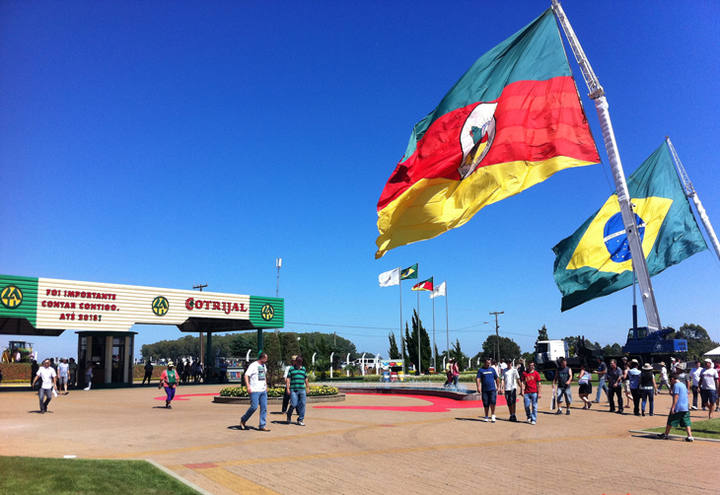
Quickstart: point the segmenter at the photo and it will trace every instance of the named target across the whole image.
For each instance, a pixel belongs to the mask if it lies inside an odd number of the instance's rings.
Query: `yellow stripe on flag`
[[[457,180],[444,178],[422,179],[415,184],[378,212],[378,229],[380,234],[376,241],[378,248],[375,257],[380,258],[389,250],[396,247],[435,237],[453,228],[461,226],[473,217],[483,207],[514,195],[545,180],[558,171],[568,168],[590,165],[596,163],[563,156],[557,156],[546,160],[535,162],[517,161],[498,164],[480,168],[463,180]]]
[[[566,268],[567,270],[589,267],[605,272],[619,273],[632,270],[632,261],[615,262],[610,258],[610,254],[605,244],[605,226],[609,219],[619,213],[620,209],[616,195],[611,195],[596,215],[578,244]],[[664,220],[673,202],[672,199],[660,197],[648,197],[643,199],[632,198],[631,203],[635,205],[634,212],[644,221],[645,227],[642,245],[644,255],[647,258],[656,240]]]

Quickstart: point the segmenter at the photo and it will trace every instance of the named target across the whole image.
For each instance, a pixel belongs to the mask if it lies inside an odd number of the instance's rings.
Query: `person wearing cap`
[[[693,396],[693,400],[691,408],[693,410],[697,410],[699,392],[699,388],[700,374],[702,373],[703,369],[701,362],[698,360],[696,360],[693,367],[690,372],[691,383],[691,388]]]
[[[668,440],[671,427],[685,427],[687,434],[686,441],[691,442],[695,440],[692,436],[690,414],[688,404],[688,393],[687,388],[683,382],[679,381],[676,373],[671,374],[671,387],[670,392],[672,396],[672,402],[666,426],[665,432],[657,435],[660,438]]]
[[[670,390],[670,386],[668,378],[668,372],[664,361],[662,361],[659,363],[661,367],[660,370],[660,383],[658,386],[657,391],[658,396],[663,385],[664,384]]]
[[[627,373],[629,386],[634,406],[634,415],[640,416],[640,385],[641,371],[638,369],[639,363],[637,359],[632,359],[630,363],[630,368]]]
[[[174,366],[174,362],[169,361],[167,365],[167,369],[162,371],[158,388],[164,388],[166,395],[166,402],[165,406],[168,410],[172,408],[171,403],[174,398],[179,381],[179,375]]]
[[[649,415],[654,416],[654,396],[656,392],[657,386],[654,376],[652,364],[646,363],[642,366],[640,377],[640,383],[639,388],[641,399],[641,415],[645,417],[645,408],[648,401],[649,401]]]
[[[711,359],[707,358],[705,361],[705,369],[703,369],[700,375],[700,392],[702,401],[702,405],[708,408],[708,419],[711,419],[715,404],[718,398],[717,393],[719,382],[718,377],[719,379],[718,371],[713,367],[713,363]]]

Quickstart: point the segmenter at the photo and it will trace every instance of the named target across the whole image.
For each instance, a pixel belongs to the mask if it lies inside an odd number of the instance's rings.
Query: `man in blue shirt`
[[[489,422],[488,413],[490,409],[491,415],[491,420],[493,423],[496,421],[495,414],[497,391],[499,384],[498,374],[491,365],[491,360],[486,358],[483,368],[479,368],[476,378],[476,385],[478,393],[482,393],[482,400],[485,414],[484,421]]]
[[[676,373],[671,373],[671,385],[672,403],[666,426],[665,433],[657,435],[659,438],[668,439],[668,435],[672,427],[685,427],[687,434],[686,441],[690,442],[694,441],[691,430],[691,423],[690,418],[687,387],[683,382],[679,380]]]

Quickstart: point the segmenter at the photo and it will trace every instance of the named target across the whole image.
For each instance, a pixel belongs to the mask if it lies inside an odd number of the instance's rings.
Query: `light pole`
[[[204,348],[203,333],[202,331],[199,332],[200,350],[200,362],[203,367],[205,366]],[[192,289],[201,291],[209,285],[206,283],[202,284],[195,284]]]
[[[495,311],[497,312],[492,312],[488,313],[495,316],[495,324],[496,336],[495,357],[495,361],[498,362],[499,354],[499,332],[498,315],[503,314],[504,314],[504,311],[498,311],[500,312]]]
[[[282,266],[282,258],[278,257],[275,261],[276,271],[276,297],[279,297],[279,286],[280,274],[280,270]]]

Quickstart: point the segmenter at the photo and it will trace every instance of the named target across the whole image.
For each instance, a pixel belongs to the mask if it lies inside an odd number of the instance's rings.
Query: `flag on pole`
[[[708,248],[699,229],[678,177],[667,143],[664,142],[628,179],[628,188],[649,272],[652,276],[698,252]],[[555,281],[563,295],[561,309],[565,311],[592,299],[606,295],[631,285],[633,280],[631,255],[616,194],[609,198],[598,212],[587,220],[574,234],[557,244],[553,249],[556,255],[554,270]]]
[[[377,204],[378,218],[377,259],[395,247],[431,238],[464,224],[483,207],[514,195],[545,180],[561,169],[599,163],[599,156],[584,114],[552,10],[548,9],[544,14],[479,58],[443,98],[434,110],[414,126],[406,152],[385,185]]]
[[[446,296],[446,283],[445,281],[440,284],[434,288],[430,296],[431,299],[434,299],[436,297]]]
[[[413,291],[433,291],[434,288],[433,283],[433,277],[428,278],[430,279],[425,280],[414,285],[412,288]]]
[[[386,287],[398,285],[400,284],[400,267],[381,273],[378,277],[379,287]]]
[[[403,270],[402,269],[400,276],[401,280],[412,279],[417,279],[418,277],[418,265],[417,263]]]

